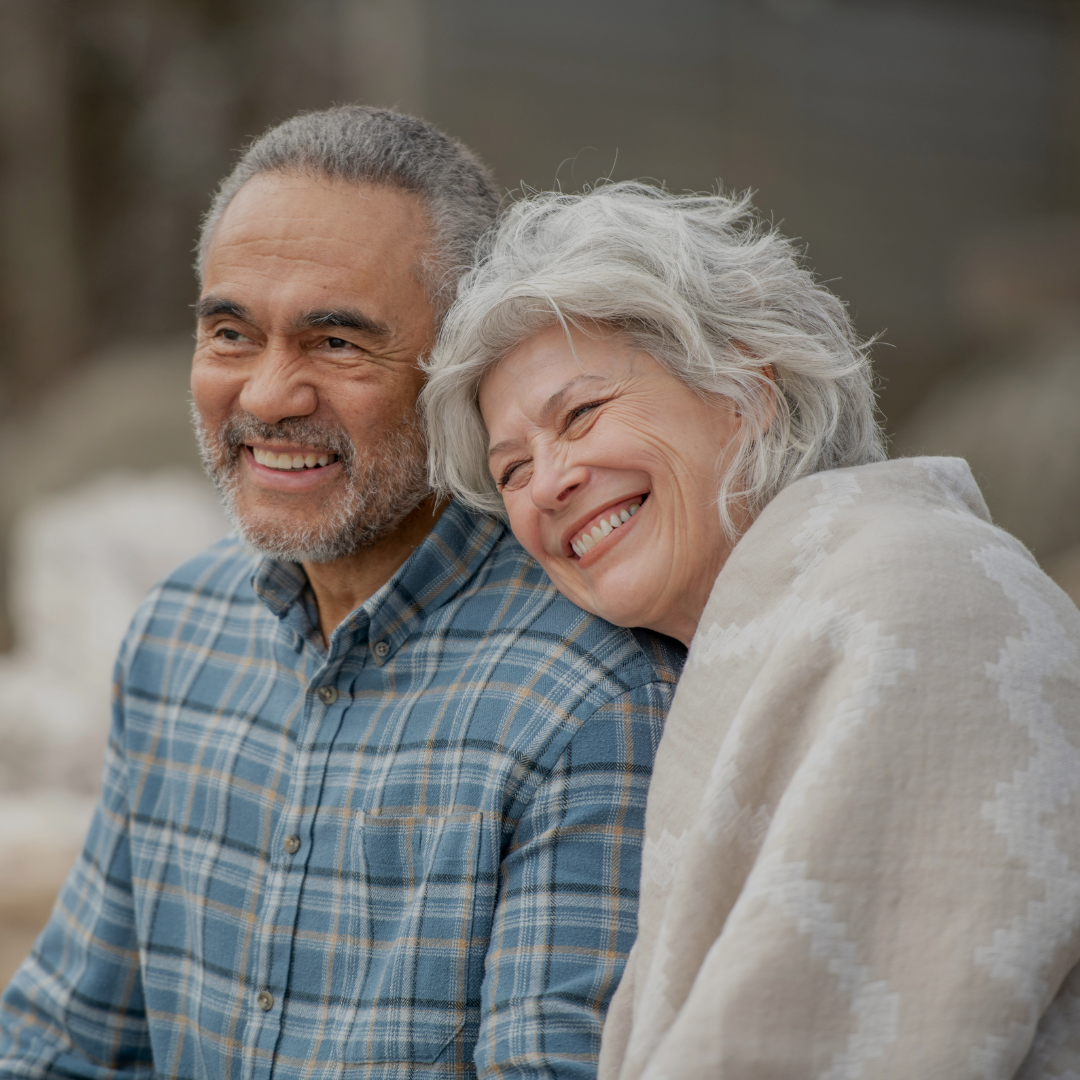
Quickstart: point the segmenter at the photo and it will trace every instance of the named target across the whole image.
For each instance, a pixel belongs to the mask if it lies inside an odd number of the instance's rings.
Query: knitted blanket
[[[965,462],[922,457],[823,473],[793,483],[769,504],[738,544],[716,581],[691,649],[659,749],[648,799],[639,936],[603,1031],[601,1080],[851,1078],[1080,1077],[1080,613],[1018,541],[994,527]]]

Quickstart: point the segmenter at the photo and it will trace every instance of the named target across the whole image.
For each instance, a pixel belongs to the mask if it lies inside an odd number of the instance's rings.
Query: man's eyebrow
[[[194,306],[196,317],[201,320],[219,315],[230,316],[245,322],[253,322],[250,313],[243,305],[223,297],[208,296],[200,299]]]
[[[327,328],[351,329],[371,337],[382,338],[388,336],[390,332],[389,327],[370,317],[358,309],[345,308],[321,311],[310,311],[296,320],[294,326],[296,330]]]

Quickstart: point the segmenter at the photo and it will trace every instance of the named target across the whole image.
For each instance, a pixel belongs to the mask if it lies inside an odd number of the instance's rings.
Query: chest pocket
[[[362,813],[353,835],[355,863],[360,869],[359,928],[366,939],[365,957],[355,994],[356,1010],[343,1055],[347,1064],[370,1062],[470,1062],[479,1024],[481,982],[495,894],[497,867],[489,869],[491,840],[485,836],[485,816],[479,812],[434,816],[393,816]]]

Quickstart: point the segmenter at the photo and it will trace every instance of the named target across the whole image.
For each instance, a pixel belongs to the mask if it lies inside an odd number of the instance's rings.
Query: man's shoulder
[[[174,569],[159,583],[154,593],[199,595],[207,600],[231,602],[238,599],[247,604],[255,600],[250,582],[260,557],[234,536],[228,535]]]
[[[132,636],[163,632],[163,623],[176,624],[205,617],[208,611],[224,613],[231,608],[242,608],[248,611],[257,601],[250,582],[259,557],[233,536],[227,536],[171,571],[145,597],[132,623]]]
[[[578,607],[559,592],[544,571],[508,531],[491,548],[454,613],[455,627],[474,627],[513,653],[530,657],[535,663],[549,666],[551,677],[563,677],[572,670],[579,678],[586,671],[632,687],[647,682],[675,683],[680,676],[686,652],[679,642],[647,630],[620,628]]]

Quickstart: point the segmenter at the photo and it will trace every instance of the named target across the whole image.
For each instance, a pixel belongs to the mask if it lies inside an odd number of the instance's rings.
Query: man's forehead
[[[203,278],[204,313],[231,303],[265,320],[264,305],[272,305],[276,318],[315,323],[320,315],[324,325],[363,326],[367,333],[386,327],[394,308],[425,295],[418,270],[430,236],[425,215],[416,196],[396,189],[273,175],[249,180],[222,217],[209,244]]]
[[[224,212],[213,233],[207,253],[206,276],[213,276],[215,263],[234,265],[269,261],[310,263],[320,267],[358,268],[373,258],[385,267],[413,267],[431,240],[426,210],[418,195],[390,187],[279,174],[264,174],[245,183]]]

